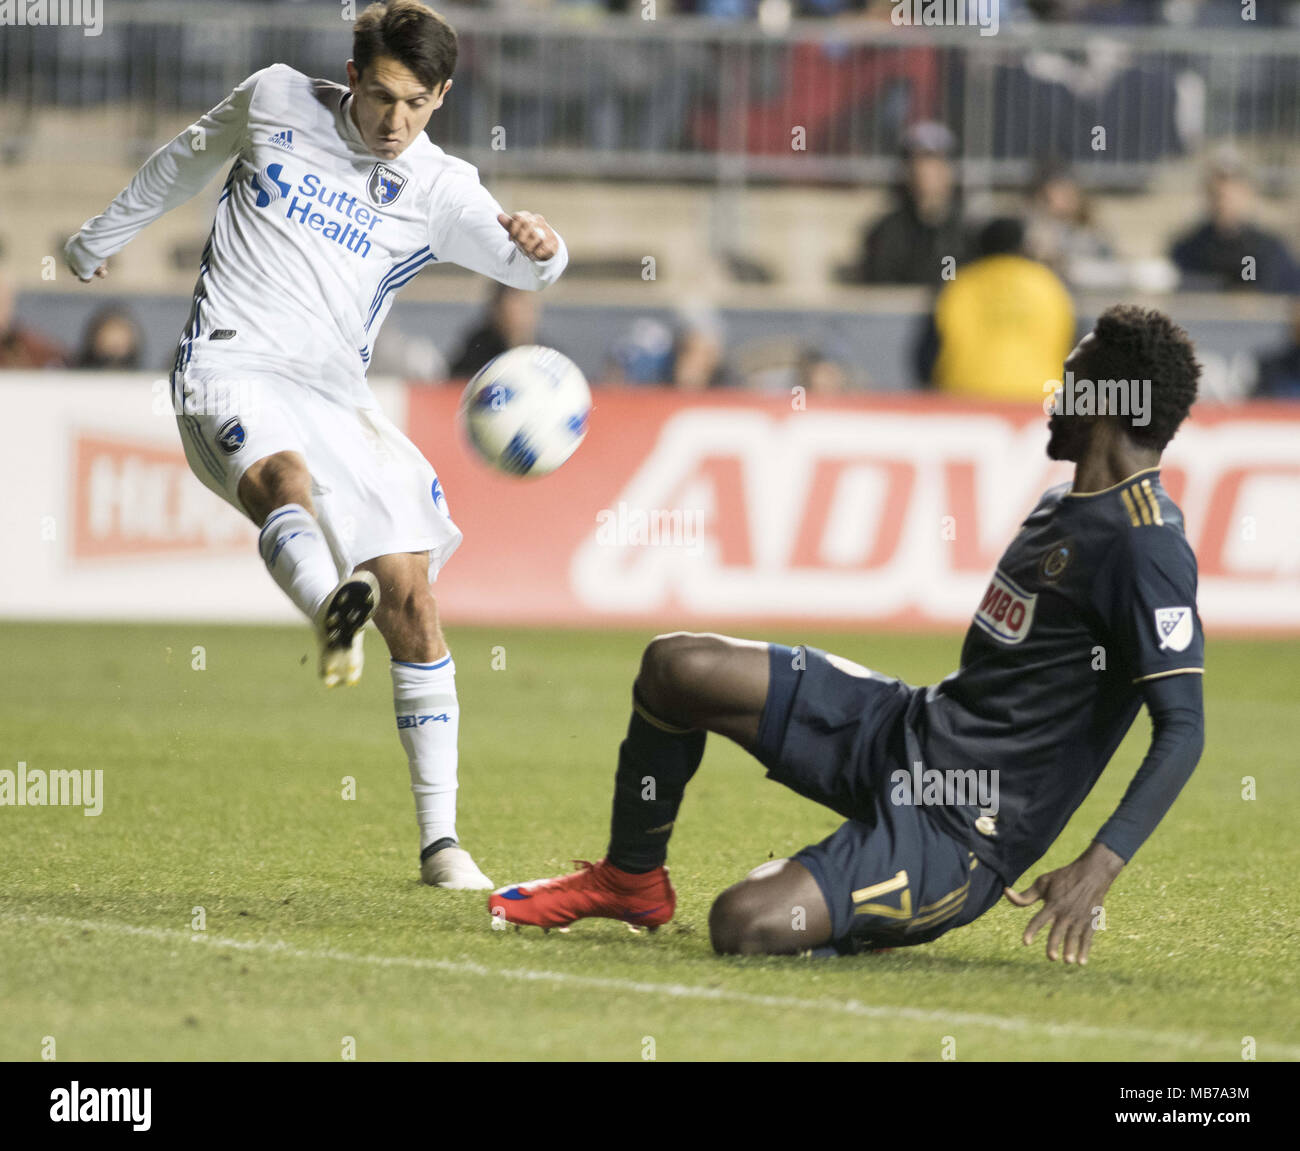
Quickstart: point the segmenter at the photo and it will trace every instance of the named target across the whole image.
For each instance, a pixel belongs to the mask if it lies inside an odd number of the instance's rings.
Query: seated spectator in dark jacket
[[[1273,352],[1259,356],[1259,368],[1254,395],[1260,398],[1300,399],[1300,294],[1292,298],[1291,309],[1291,325],[1288,343]]]
[[[1214,160],[1207,179],[1208,219],[1173,243],[1170,255],[1182,274],[1180,286],[1183,290],[1215,290],[1252,289],[1271,293],[1295,290],[1296,266],[1282,239],[1250,223],[1255,193],[1241,157],[1230,151],[1221,152]]]
[[[83,333],[81,346],[73,362],[74,367],[85,369],[118,370],[134,370],[139,368],[142,354],[140,329],[134,318],[127,310],[109,305],[93,314]]]
[[[466,337],[465,345],[450,367],[449,374],[454,379],[470,378],[496,356],[513,347],[536,343],[540,309],[539,294],[496,283],[483,323]]]
[[[14,318],[14,292],[4,275],[0,272],[0,369],[27,369],[65,366],[66,358],[61,348],[52,341],[27,326],[18,324]]]
[[[1030,190],[1026,227],[1026,254],[1047,265],[1068,283],[1088,286],[1105,269],[1108,281],[1115,279],[1113,247],[1094,222],[1091,200],[1067,166],[1059,162],[1048,162],[1040,167]]]
[[[845,278],[858,283],[940,285],[946,256],[959,261],[965,256],[966,239],[961,198],[952,161],[954,142],[951,132],[942,124],[922,121],[909,130],[904,145],[905,182],[895,191],[900,203],[865,232],[860,259]]]

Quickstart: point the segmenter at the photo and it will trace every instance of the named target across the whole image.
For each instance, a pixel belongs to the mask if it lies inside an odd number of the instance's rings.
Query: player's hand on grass
[[[1026,927],[1022,941],[1023,945],[1030,945],[1041,928],[1051,923],[1046,952],[1048,960],[1056,961],[1064,949],[1064,962],[1086,965],[1094,930],[1094,917],[1115,877],[1124,866],[1124,861],[1117,853],[1095,841],[1077,860],[1067,866],[1038,876],[1029,888],[1019,894],[1009,887],[1005,889],[1006,898],[1017,907],[1028,907],[1042,899],[1043,906]]]
[[[534,261],[547,261],[559,251],[559,244],[557,235],[541,215],[521,210],[511,215],[500,213],[497,218],[522,252]]]

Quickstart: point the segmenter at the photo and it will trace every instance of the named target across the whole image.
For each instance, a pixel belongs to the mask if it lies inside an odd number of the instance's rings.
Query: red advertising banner
[[[436,588],[447,622],[631,624],[665,628],[796,621],[848,627],[960,627],[970,620],[1003,548],[1044,489],[1071,476],[1070,467],[1046,459],[1046,418],[1039,406],[955,404],[925,398],[791,397],[600,389],[586,440],[572,460],[553,475],[535,480],[500,477],[472,458],[455,425],[458,389],[410,390],[408,433],[435,466],[465,540],[440,577]],[[1198,410],[1166,452],[1162,481],[1182,510],[1200,568],[1200,610],[1207,626],[1235,632],[1300,633],[1300,410],[1277,404]]]
[[[161,446],[129,436],[78,432],[71,447],[73,463],[71,557],[74,561],[160,557],[174,555],[215,555],[224,551],[247,555],[255,555],[256,527],[233,516],[216,515],[211,493],[195,480],[180,446]]]

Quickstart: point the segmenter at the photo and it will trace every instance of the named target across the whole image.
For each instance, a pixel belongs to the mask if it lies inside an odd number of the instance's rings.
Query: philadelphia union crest
[[[1038,567],[1039,576],[1044,582],[1054,583],[1060,579],[1071,560],[1073,555],[1073,542],[1069,538],[1049,548],[1041,558]]]
[[[396,201],[408,179],[384,163],[380,162],[375,164],[369,176],[367,184],[367,193],[372,203],[379,207],[387,207]]]

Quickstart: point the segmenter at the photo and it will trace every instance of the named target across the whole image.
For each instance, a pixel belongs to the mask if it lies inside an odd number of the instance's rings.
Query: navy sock
[[[621,870],[633,873],[649,872],[665,862],[669,839],[686,786],[701,762],[706,734],[703,730],[678,729],[657,719],[645,709],[634,693],[634,707],[626,738],[620,746],[607,861]]]

